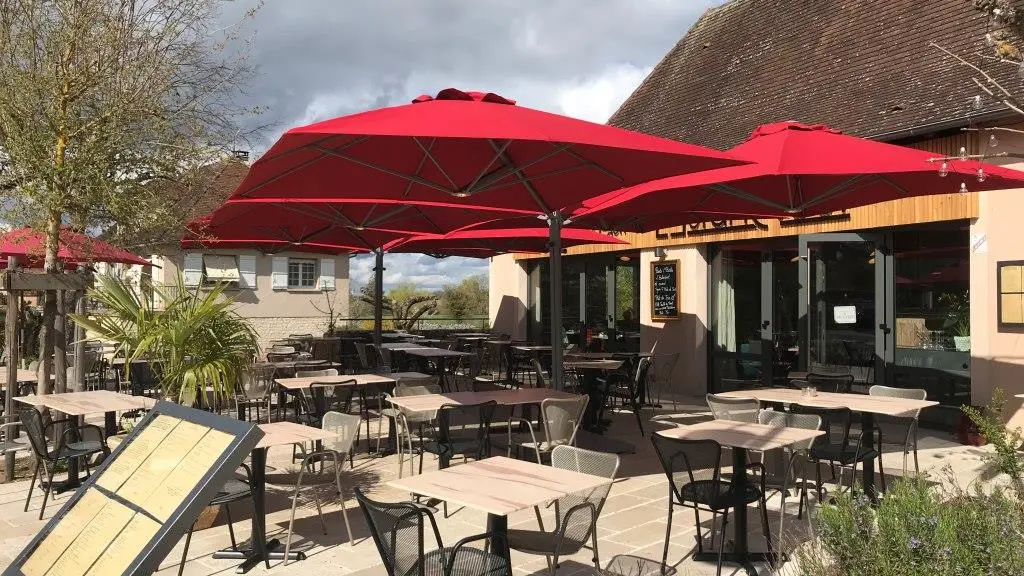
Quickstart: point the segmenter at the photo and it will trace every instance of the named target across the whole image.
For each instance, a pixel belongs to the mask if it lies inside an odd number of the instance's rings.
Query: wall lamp
[[[654,250],[654,256],[657,258],[663,258],[666,256],[666,252],[665,248],[661,247],[655,247]]]

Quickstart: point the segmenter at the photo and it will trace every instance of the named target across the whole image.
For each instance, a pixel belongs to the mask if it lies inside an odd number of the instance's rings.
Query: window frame
[[[287,264],[287,290],[315,290],[317,287],[318,273],[318,263],[317,259],[311,258],[293,258],[289,257]],[[309,285],[303,283],[303,265],[307,265],[311,267],[311,274],[309,278]],[[297,273],[297,282],[293,283],[292,279],[293,275],[292,268],[293,264],[298,267]]]

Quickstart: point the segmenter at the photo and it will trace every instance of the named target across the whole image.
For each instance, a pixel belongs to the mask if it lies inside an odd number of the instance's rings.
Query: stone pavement
[[[623,456],[619,474],[598,523],[600,560],[603,567],[616,557],[623,561],[629,556],[660,562],[665,537],[668,484],[647,437],[641,437],[632,413],[615,414],[609,436],[635,444],[637,453]],[[385,575],[378,552],[368,534],[362,515],[349,490],[346,502],[354,534],[347,535],[336,500],[323,507],[328,533],[322,533],[311,498],[302,498],[297,512],[293,547],[308,548],[308,559],[285,566],[276,561],[268,571],[262,565],[249,573],[283,575],[332,574],[370,576]],[[0,564],[6,565],[45,523],[37,519],[41,497],[36,492],[27,513],[22,510],[29,482],[25,480],[0,485]],[[922,430],[920,457],[922,470],[937,470],[949,464],[961,482],[978,477],[982,469],[981,457],[987,449],[960,446],[940,434]],[[194,533],[184,569],[186,575],[234,574],[235,562],[211,559],[212,552],[230,544],[223,511],[213,527]],[[376,500],[407,500],[409,495],[387,487],[386,482],[397,474],[397,457],[371,458],[364,455],[356,459],[355,468],[343,474],[347,486],[360,486]],[[676,510],[668,559],[680,575],[714,574],[715,564],[689,560],[696,538],[692,512]],[[485,513],[453,507],[446,519],[439,507],[436,515],[444,543],[449,546],[461,538],[486,531]],[[268,532],[283,541],[290,513],[291,489],[268,487]],[[806,539],[806,523],[795,519],[795,497],[787,501],[786,533],[782,544],[788,549]],[[515,576],[548,574],[544,557],[511,552]],[[558,575],[594,574],[590,552],[586,551],[562,560]],[[677,406],[678,421],[698,421],[709,418],[699,399],[688,399]],[[232,506],[235,535],[241,541],[249,536],[249,512],[244,501]],[[756,509],[750,508],[751,550],[763,550],[765,545]],[[290,448],[272,448],[269,455],[268,468],[284,469],[290,467]],[[176,575],[183,547],[183,539],[164,561],[159,574]],[[536,529],[536,519],[531,510],[508,518],[510,527]],[[769,503],[770,525],[774,535],[778,528],[779,497],[774,495]],[[886,472],[898,472],[903,462],[900,454],[893,454],[885,458]],[[62,495],[47,505],[46,518],[51,518],[67,497]],[[707,536],[711,515],[702,515],[703,533]],[[725,565],[723,574],[742,574],[735,566]],[[645,415],[646,434],[658,427],[648,421],[650,410]],[[436,461],[428,455],[424,469],[436,469]],[[554,525],[548,510],[544,526]],[[793,573],[790,563],[782,573]],[[762,566],[762,573],[770,573],[768,566]]]

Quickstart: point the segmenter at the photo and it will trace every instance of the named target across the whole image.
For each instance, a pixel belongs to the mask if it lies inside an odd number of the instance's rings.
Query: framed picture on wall
[[[1024,328],[1024,260],[1018,261],[1006,261],[997,263],[997,275],[998,297],[997,304],[998,324],[1000,328]]]

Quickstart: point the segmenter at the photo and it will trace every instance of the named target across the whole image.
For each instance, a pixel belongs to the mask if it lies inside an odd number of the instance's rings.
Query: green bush
[[[979,485],[971,491],[959,489],[941,490],[922,479],[897,481],[874,508],[864,496],[839,495],[817,513],[818,539],[797,553],[801,574],[809,576],[943,576],[1024,575],[1024,510],[1014,493],[997,488],[986,491]]]

